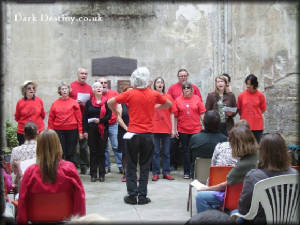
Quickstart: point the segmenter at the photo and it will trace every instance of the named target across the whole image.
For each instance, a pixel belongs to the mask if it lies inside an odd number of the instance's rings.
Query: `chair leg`
[[[188,199],[187,204],[187,210],[188,212],[190,207],[191,193],[191,185],[189,185]]]

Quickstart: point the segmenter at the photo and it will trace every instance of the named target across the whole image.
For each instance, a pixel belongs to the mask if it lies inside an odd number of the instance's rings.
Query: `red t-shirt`
[[[119,95],[119,93],[113,90],[109,89],[108,88],[107,92],[104,93],[104,91],[102,95],[107,98],[108,101],[111,98]],[[113,112],[111,118],[108,122],[109,124],[110,125],[115,124],[117,121],[117,117]],[[116,108],[116,105],[115,106]]]
[[[171,113],[174,113],[176,110],[176,105],[173,103],[175,103],[171,96],[168,94],[164,94],[162,95],[166,97],[172,102],[172,106],[170,108],[160,109],[156,109],[154,110],[153,119],[153,133],[166,133],[170,134],[172,130],[171,117]]]
[[[152,129],[153,125],[152,122],[155,104],[165,104],[167,99],[167,98],[156,91],[149,89],[150,88],[140,89],[135,88],[130,90],[126,91],[115,97],[116,102],[120,104],[127,104],[129,111],[129,119],[130,117],[128,128],[128,132],[139,133],[152,133]]]
[[[50,109],[48,121],[48,127],[49,129],[62,130],[71,130],[78,129],[79,133],[83,133],[82,124],[82,116],[79,105],[77,101],[71,98],[66,99],[66,100],[59,98],[52,105]]]
[[[240,115],[240,119],[244,119],[245,120],[249,123],[251,130],[264,130],[264,122],[262,113],[267,109],[266,104],[266,100],[264,94],[257,90],[252,93],[247,90],[246,90],[239,94],[238,98],[237,107],[239,110]]]
[[[182,84],[178,82],[170,86],[168,90],[168,94],[170,94],[175,101],[179,96],[182,96]],[[192,83],[193,89],[193,94],[199,96],[201,101],[202,101],[203,103],[201,94],[197,86],[193,84]]]
[[[206,112],[206,108],[199,97],[200,96],[194,95],[190,98],[185,98],[182,96],[178,97],[175,101],[176,105],[176,110],[175,115],[177,118],[177,128],[178,132],[183,133],[191,134],[198,133],[201,131],[201,127],[200,116],[202,113]]]
[[[90,100],[93,95],[92,87],[88,84],[86,83],[82,84],[78,81],[75,81],[71,83],[70,86],[72,90],[70,94],[70,97],[75,100],[77,100],[78,94],[79,93],[84,94],[88,94],[90,95],[90,99],[89,97]],[[80,104],[81,113],[83,114],[84,110],[84,105],[86,104]]]
[[[44,130],[44,123],[45,113],[42,99],[39,99],[41,98],[35,96],[35,98],[33,99],[28,99],[26,100],[23,98],[18,101],[16,106],[15,119],[18,123],[17,132],[21,134],[24,134],[24,127],[27,122],[33,122],[37,125],[39,133],[40,132]]]
[[[52,183],[45,183],[42,181],[41,172],[40,168],[38,164],[34,164],[27,168],[21,181],[20,192],[18,201],[18,205],[17,224],[28,224],[28,217],[29,203],[28,199],[30,198],[31,194],[48,193],[71,192],[73,196],[73,200],[72,215],[76,215],[83,216],[86,214],[85,193],[83,185],[76,169],[73,163],[68,161],[60,160],[58,165],[56,182]],[[58,202],[58,204],[63,204],[62,202]]]

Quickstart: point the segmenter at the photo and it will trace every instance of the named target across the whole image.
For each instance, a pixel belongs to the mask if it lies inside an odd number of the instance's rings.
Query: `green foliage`
[[[14,124],[9,121],[6,121],[6,137],[7,147],[11,149],[14,147],[18,146],[17,133],[17,128]]]

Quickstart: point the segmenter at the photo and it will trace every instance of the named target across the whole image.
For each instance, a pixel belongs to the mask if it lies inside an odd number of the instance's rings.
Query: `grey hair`
[[[67,86],[69,90],[69,94],[71,92],[71,88],[70,85],[63,81],[59,83],[57,92],[58,92],[59,95],[61,95],[61,90],[62,86]]]
[[[79,74],[81,70],[85,70],[89,71],[85,68],[83,67],[79,67],[81,68],[78,68],[77,74]]]

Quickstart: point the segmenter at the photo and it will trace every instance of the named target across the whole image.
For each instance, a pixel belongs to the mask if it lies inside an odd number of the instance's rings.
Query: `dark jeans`
[[[118,128],[118,152],[121,152],[122,154],[122,160],[123,174],[126,174],[126,150],[127,148],[126,141],[127,140],[123,139],[123,137],[126,132],[126,131],[119,127]]]
[[[220,132],[224,134],[226,136],[228,136],[227,127],[226,123],[220,123]]]
[[[73,162],[75,165],[74,160],[74,155],[76,151],[76,146],[78,139],[78,130],[76,129],[72,130],[55,130],[57,133],[59,137],[63,152],[63,159]]]
[[[252,132],[254,135],[256,139],[258,144],[260,143],[261,135],[262,137],[263,130],[252,130]]]
[[[81,140],[79,140],[79,154],[80,158],[79,160],[80,168],[84,168],[82,167],[88,168],[89,166],[89,157],[88,142],[86,138],[85,138]]]
[[[171,138],[170,141],[170,165],[174,167],[174,169],[178,169],[176,168],[180,165],[182,165],[182,160],[181,155],[182,157],[182,152],[180,148],[179,147],[179,139],[175,138]]]
[[[147,196],[147,188],[149,173],[150,166],[152,159],[153,150],[154,146],[153,141],[153,135],[150,133],[141,133],[143,134],[138,134],[134,136],[129,140],[126,141],[127,146],[126,159],[126,179],[127,191],[130,196],[138,196],[136,195]],[[140,175],[139,186],[137,186],[137,162],[139,162],[140,168]]]
[[[190,139],[192,135],[193,134],[179,133],[179,138],[181,142],[183,147],[184,157],[184,175],[189,175],[190,177],[191,165],[191,156],[189,148],[188,149]]]
[[[160,154],[162,150],[162,165],[163,171],[162,169],[162,174],[165,175],[170,173],[170,135],[165,133],[155,133],[154,136],[154,150],[152,162],[152,171],[153,175],[160,174]]]
[[[17,133],[17,138],[19,145],[20,145],[24,144],[25,140],[24,135],[19,133]]]
[[[105,148],[106,140],[100,138],[100,136],[98,126],[93,126],[88,127],[88,144],[90,151],[90,173],[91,177],[93,177],[97,178],[97,172],[99,173],[99,177],[104,177],[105,175]]]

